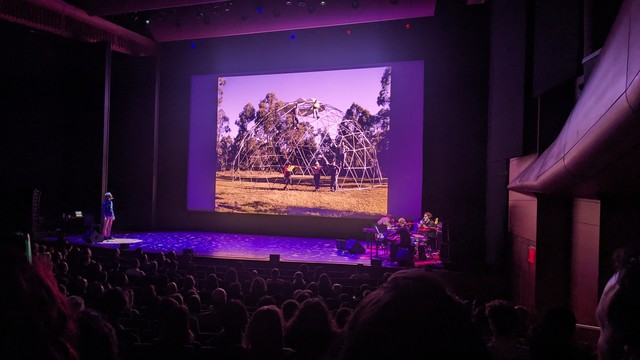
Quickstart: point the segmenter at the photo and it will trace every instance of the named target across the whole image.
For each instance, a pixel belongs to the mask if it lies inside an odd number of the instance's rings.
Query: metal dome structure
[[[339,186],[343,189],[361,189],[375,187],[385,184],[380,168],[375,147],[368,138],[360,125],[352,119],[345,119],[342,111],[329,104],[321,103],[315,99],[300,98],[294,101],[282,104],[272,109],[265,115],[257,119],[241,140],[235,157],[232,162],[232,177],[234,181],[266,182],[274,185],[282,181],[282,169],[287,162],[299,166],[298,175],[307,175],[312,178],[312,167],[317,162],[323,166],[335,161],[339,169]],[[296,176],[294,183],[305,181],[305,177]],[[265,131],[266,127],[275,131]]]

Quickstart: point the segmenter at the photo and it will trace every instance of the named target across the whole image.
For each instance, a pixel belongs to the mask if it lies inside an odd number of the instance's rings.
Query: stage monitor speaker
[[[103,236],[96,231],[94,230],[89,230],[84,233],[82,237],[85,242],[88,243],[94,243],[103,241]]]
[[[356,240],[351,239],[346,241],[346,249],[349,253],[354,254],[362,254],[366,253],[366,250],[364,246],[357,240]]]
[[[278,263],[280,260],[280,255],[278,254],[270,254],[269,257],[270,262],[274,263]]]

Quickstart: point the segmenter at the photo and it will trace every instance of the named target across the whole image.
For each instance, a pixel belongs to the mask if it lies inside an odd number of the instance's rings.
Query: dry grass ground
[[[373,188],[357,189],[354,183],[345,183],[340,179],[342,185],[338,191],[330,192],[329,176],[321,177],[321,187],[318,193],[314,191],[313,180],[311,176],[294,175],[292,179],[293,183],[287,191],[283,190],[284,185],[282,175],[278,173],[262,174],[252,181],[245,177],[242,181],[232,180],[230,172],[219,172],[216,177],[216,211],[225,212],[256,213],[283,215],[304,215],[338,217],[375,217],[387,212],[387,184]]]

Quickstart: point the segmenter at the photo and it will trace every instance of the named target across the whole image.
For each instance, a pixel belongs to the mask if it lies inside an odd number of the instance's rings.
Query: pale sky
[[[223,88],[223,101],[221,106],[230,120],[231,134],[233,138],[237,132],[237,128],[234,123],[244,106],[249,102],[257,109],[260,101],[270,92],[274,92],[280,101],[291,102],[299,98],[316,98],[320,103],[332,105],[344,112],[354,102],[375,114],[380,109],[376,103],[381,86],[380,81],[384,73],[385,67],[370,68],[279,74],[238,76],[221,76],[226,80],[226,84]]]

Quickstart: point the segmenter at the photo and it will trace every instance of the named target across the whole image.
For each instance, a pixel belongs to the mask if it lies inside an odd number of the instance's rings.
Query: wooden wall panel
[[[573,311],[575,312],[578,323],[596,326],[595,311],[598,301],[598,285],[600,230],[600,202],[595,200],[575,199],[574,203],[571,260],[571,272],[572,276],[571,287],[571,299]]]

